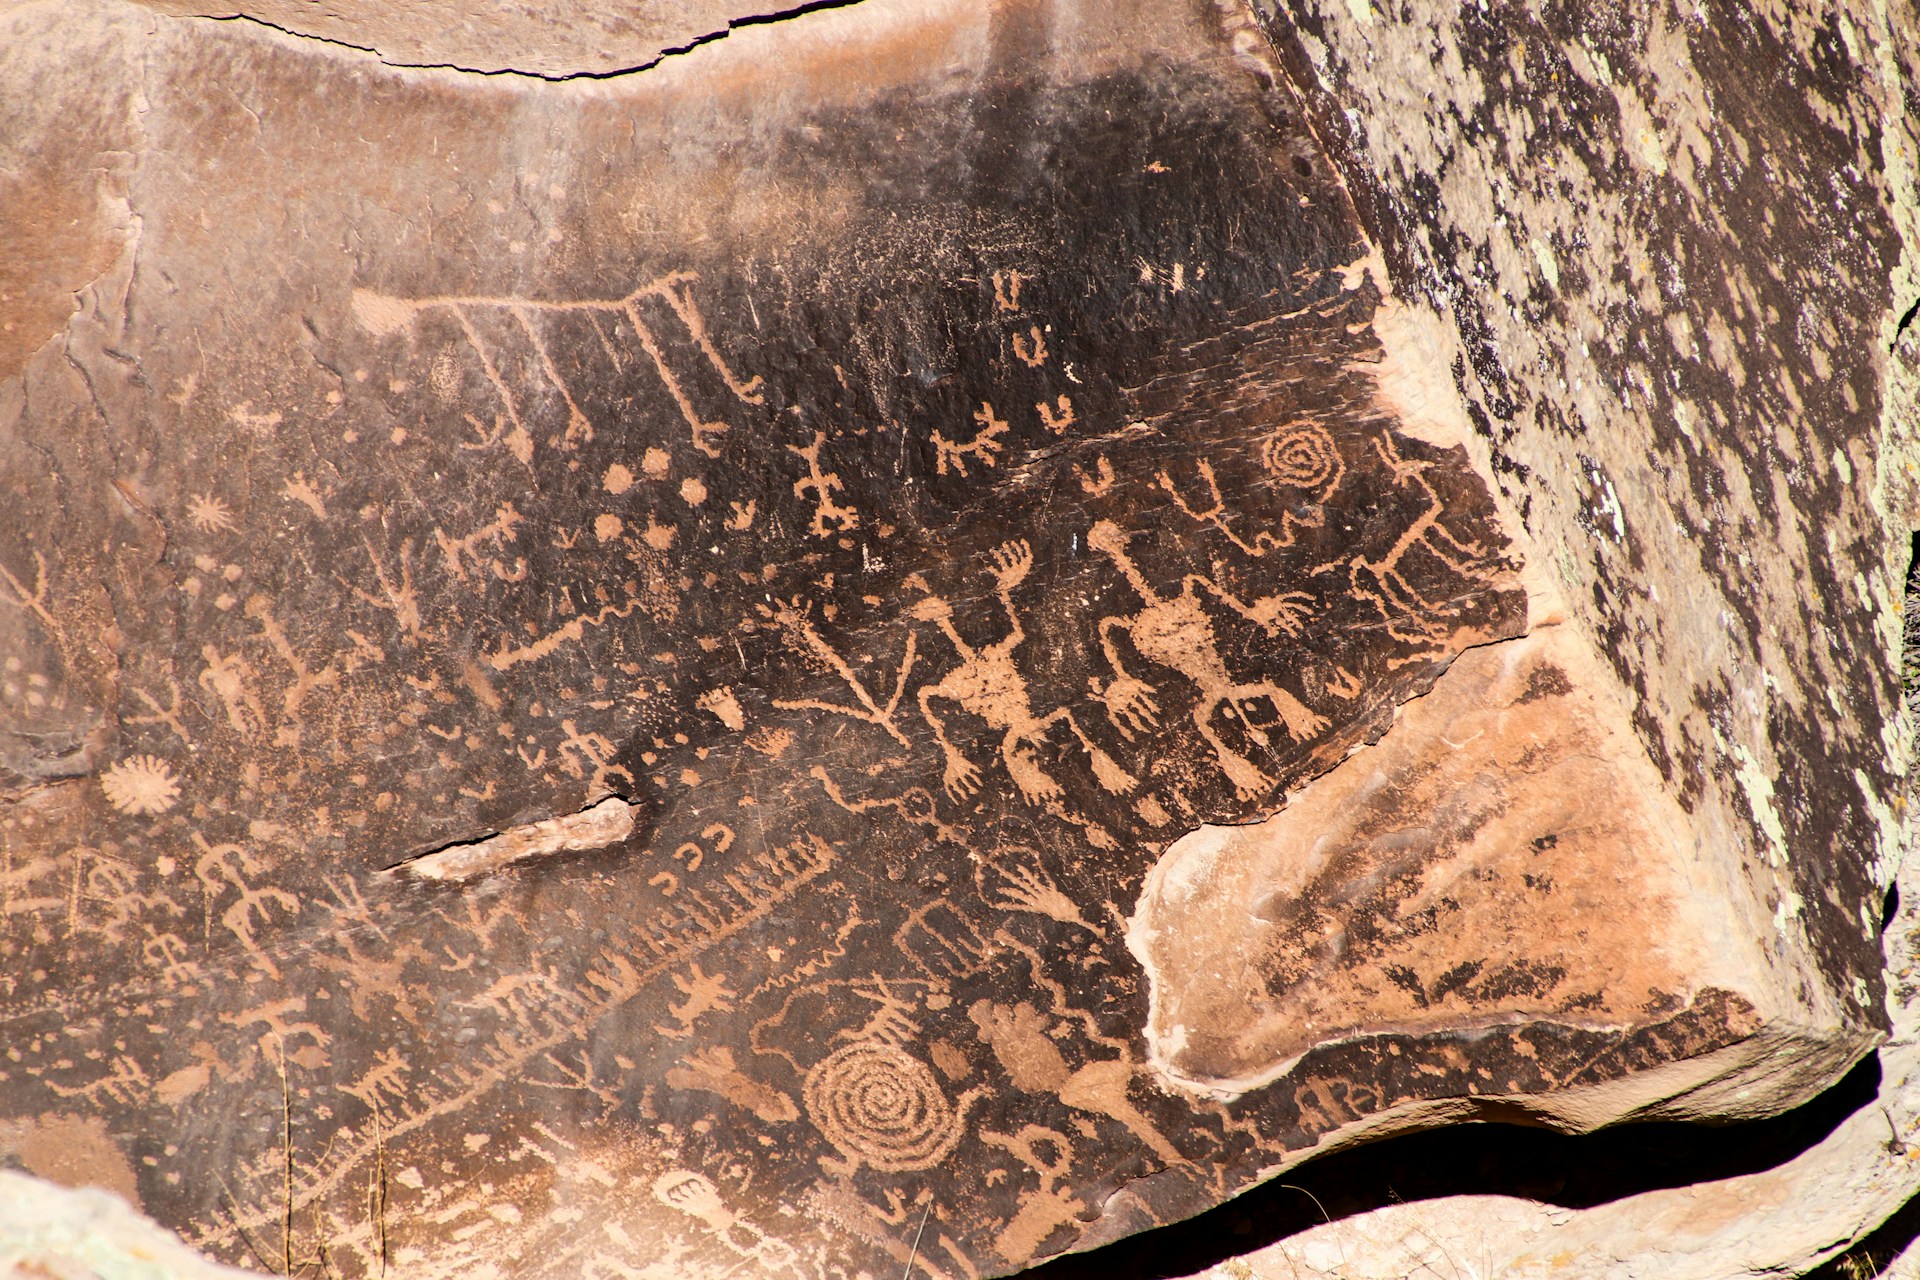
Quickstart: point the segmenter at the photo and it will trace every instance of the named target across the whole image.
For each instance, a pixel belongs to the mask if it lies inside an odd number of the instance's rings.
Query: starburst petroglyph
[[[110,804],[121,812],[136,816],[158,815],[171,809],[179,797],[178,781],[169,764],[155,756],[142,754],[129,757],[115,764],[100,777],[100,784]]]
[[[199,494],[191,497],[187,510],[189,522],[202,532],[211,533],[232,531],[235,527],[228,507],[222,500],[210,494]]]

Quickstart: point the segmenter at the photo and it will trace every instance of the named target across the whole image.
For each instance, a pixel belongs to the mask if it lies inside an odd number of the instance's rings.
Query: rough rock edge
[[[1492,1195],[1467,1195],[1386,1207],[1317,1227],[1201,1273],[1194,1280],[1394,1280],[1408,1275],[1449,1273],[1445,1258],[1470,1258],[1488,1274],[1520,1280],[1550,1275],[1559,1280],[1623,1280],[1656,1274],[1664,1280],[1731,1280],[1735,1277],[1797,1275],[1843,1253],[1885,1221],[1920,1188],[1913,1155],[1920,1140],[1920,1001],[1889,999],[1895,1036],[1880,1049],[1882,1082],[1876,1103],[1861,1107],[1820,1143],[1780,1166],[1750,1175],[1648,1192],[1580,1210]],[[1920,859],[1909,858],[1898,877],[1902,908],[1886,935],[1888,971],[1911,976],[1920,957]],[[1890,1280],[1920,1278],[1920,1244],[1879,1275]]]
[[[728,17],[725,26],[693,36],[680,44],[660,48],[652,58],[630,65],[598,70],[579,68],[560,71],[541,71],[505,65],[494,67],[473,66],[452,62],[411,62],[392,58],[374,46],[297,30],[241,10],[180,14],[182,18],[221,22],[239,22],[260,26],[294,40],[316,43],[346,51],[369,55],[384,65],[395,69],[446,71],[470,75],[517,78],[536,82],[559,83],[583,80],[608,80],[640,74],[655,68],[668,59],[685,55],[703,46],[726,38],[739,28],[778,23],[819,11],[851,7],[861,0],[810,0],[787,8]]]
[[[0,1170],[0,1280],[43,1280],[47,1277],[93,1276],[103,1280],[238,1280],[258,1274],[213,1264],[115,1194],[95,1188],[69,1189],[16,1171]]]
[[[1657,1274],[1670,1280],[1727,1280],[1728,1276],[1797,1275],[1845,1253],[1920,1192],[1920,1174],[1910,1154],[1920,1145],[1920,997],[1920,860],[1909,853],[1920,836],[1920,814],[1910,807],[1896,848],[1883,850],[1884,872],[1899,894],[1900,911],[1883,934],[1892,1035],[1880,1050],[1882,1081],[1876,1102],[1855,1112],[1825,1140],[1778,1168],[1747,1176],[1656,1191],[1577,1211],[1505,1197],[1477,1195],[1390,1206],[1313,1229],[1202,1273],[1196,1280],[1387,1280],[1420,1273],[1448,1274],[1462,1257],[1501,1276],[1591,1277],[1602,1280]],[[1920,511],[1920,322],[1900,323],[1920,299],[1920,119],[1904,108],[1920,96],[1920,14],[1911,0],[1873,0],[1867,24],[1882,82],[1884,172],[1903,249],[1890,284],[1894,303],[1883,323],[1885,362],[1873,507],[1890,528],[1911,527]],[[1920,1279],[1920,1240],[1878,1274],[1889,1280]],[[1908,572],[1905,540],[1889,539],[1888,577],[1899,582]],[[1915,724],[1903,725],[1909,771]],[[1508,1241],[1505,1257],[1490,1253],[1489,1240]],[[1702,1224],[1689,1240],[1688,1222]]]
[[[1701,1057],[1673,1061],[1611,1081],[1552,1094],[1494,1095],[1406,1104],[1342,1127],[1317,1147],[1261,1172],[1260,1181],[1293,1167],[1304,1158],[1394,1134],[1454,1122],[1444,1112],[1465,1105],[1459,1120],[1477,1120],[1489,1112],[1523,1115],[1557,1131],[1581,1133],[1629,1121],[1704,1120],[1712,1122],[1764,1118],[1801,1106],[1838,1080],[1884,1039],[1878,1032],[1810,1026],[1797,1017],[1791,991],[1781,990],[1762,953],[1754,949],[1733,966],[1703,970],[1699,994],[1744,975],[1759,982],[1735,993],[1751,1003],[1762,1023],[1758,1033]],[[1304,1050],[1240,1079],[1191,1077],[1168,1061],[1152,1016],[1144,1032],[1148,1049],[1146,1064],[1163,1090],[1228,1102],[1284,1079],[1304,1055]],[[1578,651],[1558,656],[1576,658],[1575,679],[1594,696],[1597,714],[1613,719],[1618,740],[1630,750],[1639,747],[1628,723],[1622,693],[1603,662],[1585,648],[1581,634],[1556,622],[1538,622],[1521,636],[1472,647],[1481,650],[1510,646],[1552,630]],[[1683,816],[1663,789],[1650,761],[1640,754],[1630,761],[1649,797],[1648,823],[1674,858],[1685,850]],[[1124,940],[1156,994],[1163,984],[1148,931],[1148,905],[1175,841],[1145,879]],[[1347,769],[1366,768],[1369,747],[1362,747],[1329,769],[1300,782],[1289,799]],[[1312,1049],[1370,1039],[1384,1029],[1359,1029],[1313,1042]],[[1427,691],[1407,703],[1443,696],[1458,677],[1450,666]],[[1494,1019],[1500,1025],[1553,1024],[1552,1016],[1507,1014]],[[1529,600],[1553,617],[1550,586]],[[1722,955],[1738,950],[1737,936],[1715,940]],[[1645,1025],[1626,1022],[1609,1028],[1623,1037]],[[1397,710],[1383,743],[1403,729]]]

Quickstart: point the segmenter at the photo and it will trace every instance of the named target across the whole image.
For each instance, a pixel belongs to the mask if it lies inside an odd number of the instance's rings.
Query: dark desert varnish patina
[[[1550,646],[1492,653],[1530,629],[1521,558],[1470,458],[1380,395],[1382,267],[1294,92],[1249,21],[1176,5],[1032,4],[981,11],[896,5],[811,15],[805,40],[757,27],[628,81],[562,87],[401,72],[254,29],[96,15],[105,81],[150,58],[146,108],[99,91],[100,128],[142,158],[123,178],[139,224],[55,347],[21,352],[0,408],[9,699],[0,841],[0,1147],[15,1161],[54,1134],[152,1214],[223,1259],[313,1273],[478,1276],[991,1274],[1199,1211],[1339,1133],[1474,1095],[1548,1098],[1735,1046],[1762,1025],[1754,1005],[1660,942],[1683,894],[1623,852],[1659,824],[1633,815],[1603,842],[1572,809],[1528,808],[1490,779],[1542,776],[1611,788],[1626,773],[1552,773],[1594,753],[1604,718]],[[1350,800],[1349,844],[1324,864],[1277,858],[1243,962],[1244,1016],[1186,980],[1151,928],[1212,929],[1161,860],[1190,832],[1269,819],[1446,679],[1433,722],[1509,707],[1537,738],[1490,737],[1451,774],[1428,771],[1421,739]],[[1513,839],[1493,861],[1473,841],[1490,822]]]

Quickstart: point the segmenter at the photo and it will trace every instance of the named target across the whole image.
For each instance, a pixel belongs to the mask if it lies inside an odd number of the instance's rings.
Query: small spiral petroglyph
[[[1262,447],[1262,462],[1273,478],[1284,485],[1312,489],[1324,484],[1344,469],[1336,444],[1324,428],[1309,423],[1296,423],[1275,434]]]
[[[808,1113],[820,1130],[846,1158],[881,1171],[909,1171],[929,1168],[948,1155],[962,1134],[961,1116],[947,1099],[929,1066],[892,1044],[859,1041],[845,1046],[811,1068],[804,1082],[803,1093]]]

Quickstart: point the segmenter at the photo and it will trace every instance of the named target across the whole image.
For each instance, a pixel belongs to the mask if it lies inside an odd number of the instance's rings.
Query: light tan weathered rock
[[[1255,826],[1202,828],[1169,846],[1146,881],[1128,940],[1151,980],[1154,1001],[1146,1031],[1152,1061],[1172,1086],[1236,1096],[1285,1074],[1309,1047],[1390,1029],[1406,1034],[1564,1016],[1601,1025],[1630,1020],[1655,1001],[1718,986],[1787,1017],[1795,997],[1766,987],[1767,967],[1751,939],[1740,936],[1714,886],[1689,877],[1697,858],[1678,807],[1667,802],[1603,671],[1565,625],[1541,625],[1526,638],[1464,653],[1423,697],[1405,704],[1382,739],[1290,795],[1285,811]],[[1841,1046],[1832,1059],[1812,1044],[1799,1046],[1810,1085],[1822,1084],[1859,1051]],[[1533,1104],[1581,1129],[1629,1115],[1581,1116],[1575,1088]],[[1640,1102],[1682,1110],[1686,1085],[1648,1080]],[[1476,1091],[1503,1093],[1495,1079]]]
[[[73,1188],[0,1168],[0,1280],[241,1280],[259,1273],[215,1265],[183,1244],[170,1232],[132,1210],[120,1196],[91,1186]]]
[[[737,23],[763,21],[808,5],[771,5],[758,10],[734,0],[631,0],[583,5],[547,0],[509,4],[475,4],[454,0],[430,0],[399,5],[360,0],[318,6],[298,0],[251,0],[244,4],[207,3],[203,0],[136,0],[161,14],[251,22],[373,54],[389,65],[516,75],[553,80],[604,77],[646,68],[665,58],[726,37]]]
[[[1908,1202],[1920,1187],[1920,874],[1920,864],[1910,859],[1899,876],[1902,910],[1886,931],[1891,1037],[1879,1050],[1881,1081],[1877,1099],[1853,1113],[1819,1143],[1760,1173],[1625,1196],[1601,1205],[1579,1209],[1490,1195],[1460,1196],[1391,1205],[1317,1227],[1197,1274],[1193,1280],[1402,1280],[1407,1276],[1499,1277],[1503,1280],[1728,1280],[1800,1274],[1842,1253]],[[1920,1254],[1910,1250],[1882,1270],[1862,1272],[1892,1280],[1920,1277]]]

